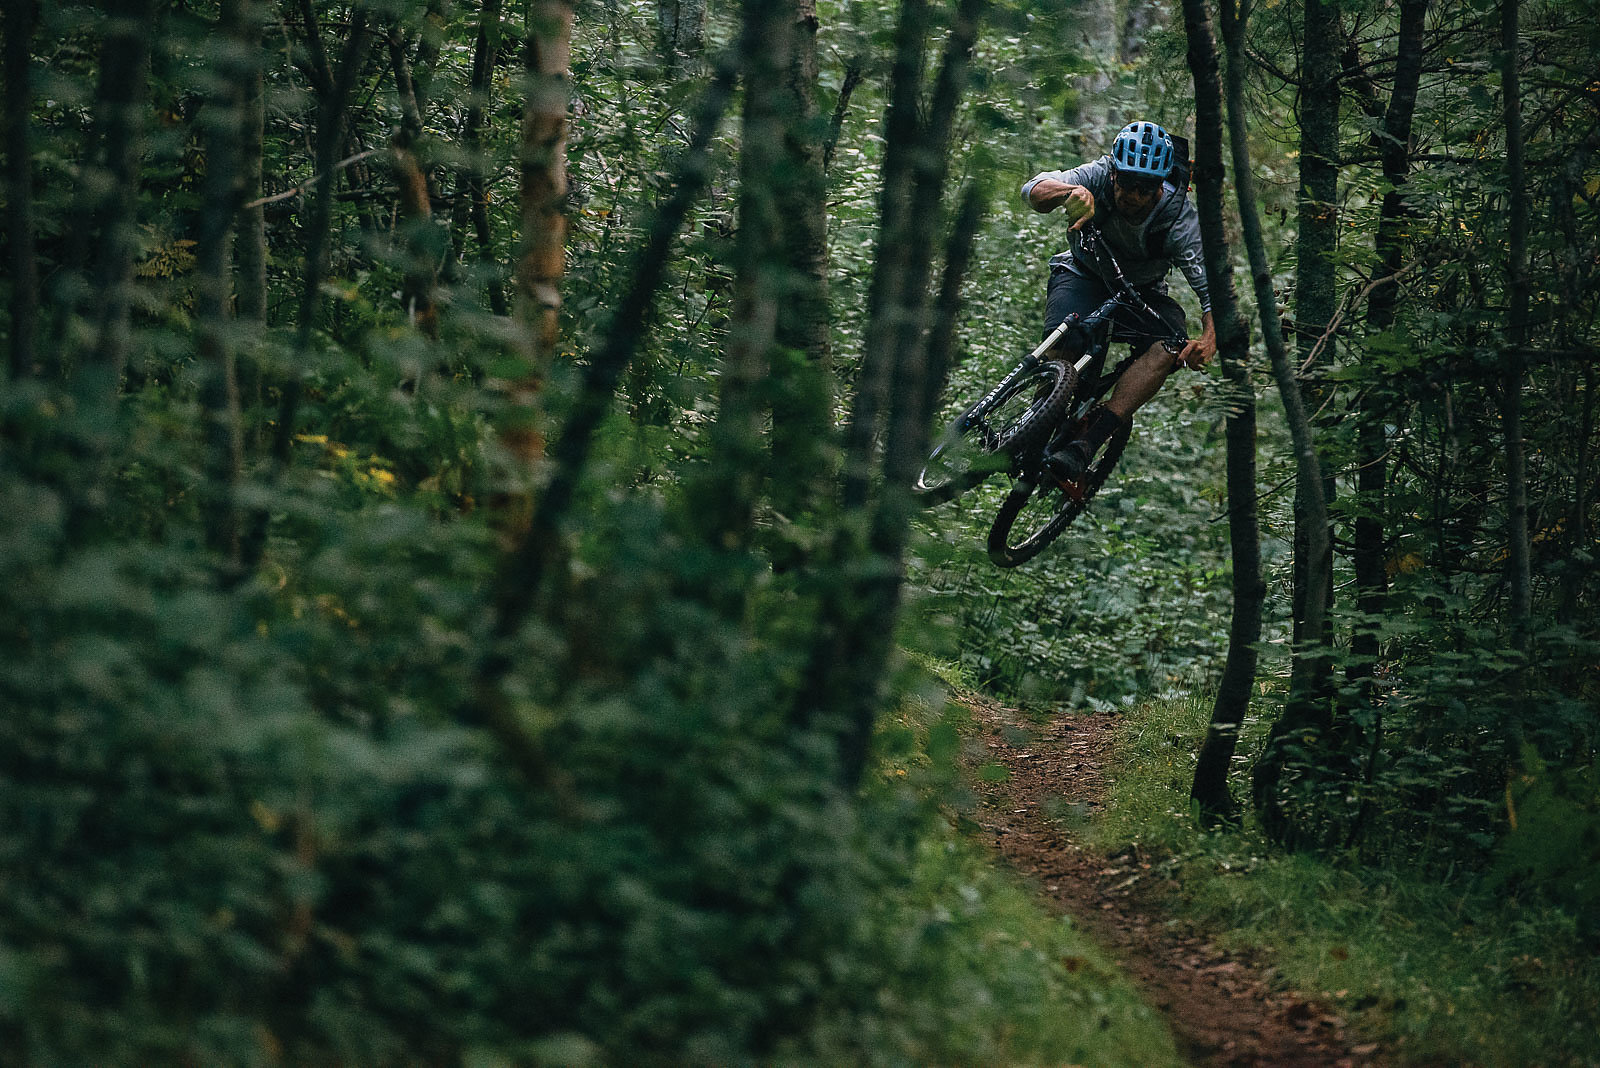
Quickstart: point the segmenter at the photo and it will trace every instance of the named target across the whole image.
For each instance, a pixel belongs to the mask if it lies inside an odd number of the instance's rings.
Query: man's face
[[[1142,223],[1153,210],[1160,198],[1162,189],[1162,180],[1151,176],[1128,174],[1118,170],[1113,177],[1113,200],[1118,213],[1135,224]]]

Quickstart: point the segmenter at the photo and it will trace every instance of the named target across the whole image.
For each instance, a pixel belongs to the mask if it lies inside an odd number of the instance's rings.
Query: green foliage
[[[1553,818],[1575,816],[1593,782],[1574,782],[1570,795],[1537,778],[1516,788],[1533,812],[1526,835],[1511,831],[1501,845],[1503,876],[1467,869],[1422,873],[1404,857],[1387,864],[1358,863],[1354,856],[1278,855],[1252,825],[1241,833],[1214,835],[1197,831],[1188,811],[1194,754],[1209,715],[1209,701],[1190,699],[1145,704],[1123,721],[1107,814],[1091,831],[1103,849],[1138,848],[1184,887],[1169,905],[1208,930],[1223,932],[1226,944],[1268,955],[1289,987],[1320,999],[1357,1027],[1390,1043],[1396,1063],[1594,1065],[1600,1025],[1600,972],[1593,954],[1589,901],[1566,891],[1593,885],[1576,878],[1582,860],[1559,860],[1535,828],[1555,833]],[[1243,743],[1239,762],[1247,762],[1263,738],[1257,730]],[[1580,820],[1569,841],[1589,843],[1593,823]]]

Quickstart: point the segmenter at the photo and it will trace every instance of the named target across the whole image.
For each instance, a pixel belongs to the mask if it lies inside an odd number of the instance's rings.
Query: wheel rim
[[[915,484],[917,491],[936,494],[958,490],[979,481],[991,474],[1009,469],[1013,461],[1004,451],[1014,443],[1019,431],[1027,426],[1039,408],[1047,403],[1065,370],[1058,364],[1043,364],[1016,382],[984,412],[964,414],[948,428],[931,453]]]
[[[1034,489],[1019,507],[1003,540],[1006,557],[1017,562],[1030,558],[1051,542],[1083,509],[1083,504],[1073,499],[1059,485],[1046,481]]]

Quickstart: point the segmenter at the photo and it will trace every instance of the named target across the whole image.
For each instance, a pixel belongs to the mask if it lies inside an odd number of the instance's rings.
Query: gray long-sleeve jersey
[[[1169,183],[1163,186],[1163,196],[1142,224],[1130,223],[1111,208],[1111,185],[1112,165],[1109,155],[1066,171],[1045,171],[1023,184],[1021,191],[1025,201],[1035,184],[1046,178],[1087,188],[1096,199],[1096,220],[1129,282],[1140,287],[1163,282],[1169,268],[1176,264],[1195,293],[1203,312],[1210,312],[1209,294],[1203,266],[1203,253],[1196,207]],[[1051,258],[1051,268],[1062,266],[1079,274],[1098,277],[1092,259],[1082,256],[1080,233],[1068,230],[1069,248]],[[1169,226],[1161,256],[1149,257],[1146,236],[1152,227]]]

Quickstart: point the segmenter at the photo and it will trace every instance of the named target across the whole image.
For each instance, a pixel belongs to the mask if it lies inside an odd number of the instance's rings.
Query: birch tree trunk
[[[564,208],[567,186],[565,159],[569,89],[570,43],[574,9],[568,0],[533,0],[530,6],[525,59],[527,90],[521,137],[521,241],[516,270],[517,288],[516,312],[527,335],[528,367],[521,381],[510,384],[511,411],[502,428],[502,438],[514,458],[526,469],[543,454],[543,442],[535,424],[535,397],[556,350],[564,262],[566,223]]]

